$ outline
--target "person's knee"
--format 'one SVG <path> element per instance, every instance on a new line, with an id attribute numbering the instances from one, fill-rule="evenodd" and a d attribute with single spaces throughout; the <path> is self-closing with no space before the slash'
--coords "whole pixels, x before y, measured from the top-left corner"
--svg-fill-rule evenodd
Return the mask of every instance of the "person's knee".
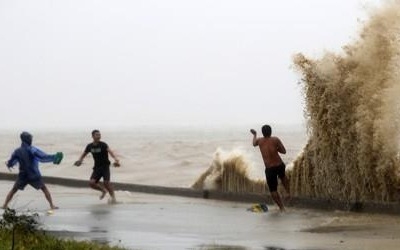
<path id="1" fill-rule="evenodd" d="M 95 180 L 90 180 L 89 185 L 89 186 L 93 188 L 97 186 L 97 184 Z"/>
<path id="2" fill-rule="evenodd" d="M 270 191 L 271 196 L 275 197 L 279 196 L 278 192 L 276 191 Z"/>
<path id="3" fill-rule="evenodd" d="M 281 178 L 280 177 L 281 183 L 285 186 L 287 186 L 289 183 L 289 179 L 285 176 Z"/>

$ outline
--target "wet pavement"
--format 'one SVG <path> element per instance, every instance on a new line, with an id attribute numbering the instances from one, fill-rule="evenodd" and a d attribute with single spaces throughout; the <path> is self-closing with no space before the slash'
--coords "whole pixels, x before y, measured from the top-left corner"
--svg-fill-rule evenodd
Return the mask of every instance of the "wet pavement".
<path id="1" fill-rule="evenodd" d="M 355 219 L 352 214 L 340 212 L 327 212 L 289 208 L 287 213 L 279 213 L 276 207 L 270 205 L 268 213 L 254 213 L 247 210 L 252 204 L 160 195 L 154 195 L 121 191 L 116 192 L 119 203 L 114 205 L 108 204 L 106 200 L 99 200 L 96 192 L 86 188 L 70 188 L 51 185 L 49 188 L 55 202 L 60 208 L 49 215 L 47 209 L 48 205 L 42 193 L 29 187 L 23 192 L 18 192 L 10 206 L 22 212 L 38 212 L 44 229 L 58 236 L 72 238 L 79 240 L 89 240 L 116 245 L 130 249 L 239 249 L 294 250 L 310 249 L 314 250 L 333 249 L 376 249 L 384 243 L 386 249 L 398 249 L 400 233 L 394 235 L 391 228 L 375 228 L 376 224 L 364 223 L 370 219 L 360 218 Z M 3 198 L 11 187 L 13 182 L 0 181 L 0 194 Z M 348 217 L 354 220 L 349 224 L 343 223 Z M 390 217 L 391 221 L 400 222 L 398 218 Z M 392 232 L 389 236 L 384 232 Z"/>

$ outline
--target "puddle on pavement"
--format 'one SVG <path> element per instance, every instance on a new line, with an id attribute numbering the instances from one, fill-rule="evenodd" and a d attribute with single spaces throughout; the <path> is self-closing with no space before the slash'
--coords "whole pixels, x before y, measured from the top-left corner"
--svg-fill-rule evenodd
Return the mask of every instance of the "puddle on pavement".
<path id="1" fill-rule="evenodd" d="M 195 250 L 248 250 L 253 249 L 241 246 L 223 245 L 200 245 L 193 248 L 189 248 Z M 294 249 L 290 248 L 290 249 L 280 247 L 272 246 L 266 246 L 262 249 L 265 250 L 307 250 L 305 249 Z M 322 250 L 320 249 L 306 249 L 309 250 Z"/>

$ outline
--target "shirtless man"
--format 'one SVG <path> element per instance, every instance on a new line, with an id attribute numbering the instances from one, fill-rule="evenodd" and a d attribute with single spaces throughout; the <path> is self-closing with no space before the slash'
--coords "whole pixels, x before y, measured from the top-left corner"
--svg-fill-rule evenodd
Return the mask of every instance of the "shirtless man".
<path id="1" fill-rule="evenodd" d="M 262 128 L 263 137 L 257 138 L 257 132 L 253 129 L 249 130 L 253 134 L 253 138 L 252 142 L 254 147 L 259 146 L 263 160 L 264 161 L 266 178 L 270 193 L 272 198 L 278 206 L 281 211 L 286 211 L 282 201 L 281 197 L 277 191 L 278 183 L 278 176 L 281 181 L 287 193 L 287 198 L 290 199 L 290 194 L 289 183 L 288 179 L 285 174 L 285 165 L 280 157 L 279 153 L 285 154 L 286 150 L 279 138 L 271 136 L 272 130 L 269 125 L 264 125 Z"/>
<path id="2" fill-rule="evenodd" d="M 92 130 L 92 136 L 93 142 L 88 144 L 79 159 L 79 160 L 74 163 L 75 166 L 81 166 L 83 160 L 89 152 L 92 154 L 94 161 L 94 165 L 92 173 L 90 177 L 90 187 L 101 192 L 100 199 L 103 199 L 108 191 L 111 197 L 111 203 L 116 203 L 116 199 L 115 197 L 114 190 L 110 182 L 110 162 L 108 156 L 109 154 L 115 161 L 113 164 L 114 167 L 119 167 L 120 165 L 119 161 L 113 151 L 109 147 L 107 143 L 101 141 L 101 134 L 99 130 Z M 104 186 L 100 185 L 99 182 L 102 177 L 103 179 Z"/>

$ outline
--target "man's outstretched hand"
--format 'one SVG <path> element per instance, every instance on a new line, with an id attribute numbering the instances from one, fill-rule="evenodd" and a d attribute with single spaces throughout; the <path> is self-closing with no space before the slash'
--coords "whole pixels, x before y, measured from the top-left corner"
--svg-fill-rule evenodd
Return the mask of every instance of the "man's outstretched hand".
<path id="1" fill-rule="evenodd" d="M 257 132 L 253 129 L 250 129 L 250 132 L 254 135 L 256 135 Z"/>
<path id="2" fill-rule="evenodd" d="M 82 162 L 83 161 L 79 161 L 79 160 L 75 162 L 74 161 L 74 166 L 81 166 Z"/>
<path id="3" fill-rule="evenodd" d="M 8 161 L 5 161 L 5 165 L 6 165 L 10 173 L 11 172 L 12 172 L 13 167 L 11 166 L 10 168 L 8 165 Z"/>

